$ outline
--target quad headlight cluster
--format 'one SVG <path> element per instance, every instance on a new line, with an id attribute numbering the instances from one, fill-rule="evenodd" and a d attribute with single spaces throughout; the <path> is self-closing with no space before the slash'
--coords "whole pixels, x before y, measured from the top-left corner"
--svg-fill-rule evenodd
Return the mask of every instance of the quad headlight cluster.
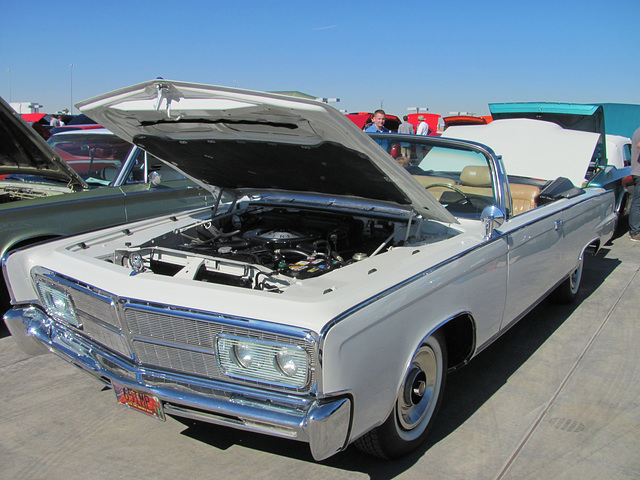
<path id="1" fill-rule="evenodd" d="M 291 343 L 287 342 L 288 335 L 265 333 L 266 339 L 261 332 L 256 332 L 257 338 L 247 331 L 247 336 L 238 333 L 238 328 L 233 333 L 215 332 L 215 353 L 220 374 L 245 382 L 256 383 L 300 391 L 308 389 L 314 376 L 312 345 L 298 336 L 291 336 Z M 54 284 L 38 274 L 34 279 L 41 303 L 49 316 L 58 322 L 83 330 L 89 328 L 93 324 L 82 325 L 88 319 L 84 318 L 82 303 L 78 312 L 72 296 L 74 289 Z M 94 328 L 84 332 L 121 353 L 127 350 L 125 346 L 119 349 L 105 337 L 112 330 Z M 125 341 L 119 333 L 115 334 L 121 342 Z M 102 334 L 100 338 L 94 337 L 98 333 Z M 192 356 L 199 354 L 191 351 Z"/>
<path id="2" fill-rule="evenodd" d="M 307 352 L 301 347 L 254 339 L 224 335 L 219 335 L 217 342 L 217 347 L 220 364 L 225 374 L 231 377 L 254 380 L 294 388 L 302 388 L 307 385 L 309 360 Z"/>
<path id="3" fill-rule="evenodd" d="M 56 320 L 73 326 L 77 328 L 83 327 L 77 317 L 73 303 L 69 294 L 63 290 L 56 288 L 45 282 L 37 282 L 37 287 L 42 303 L 48 314 Z"/>

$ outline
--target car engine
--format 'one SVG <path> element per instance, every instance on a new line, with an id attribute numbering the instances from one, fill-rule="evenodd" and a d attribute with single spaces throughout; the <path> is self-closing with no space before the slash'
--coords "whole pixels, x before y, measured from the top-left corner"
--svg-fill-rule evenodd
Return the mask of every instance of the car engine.
<path id="1" fill-rule="evenodd" d="M 268 291 L 281 292 L 294 281 L 312 278 L 383 252 L 392 246 L 403 244 L 393 240 L 400 224 L 385 219 L 349 216 L 345 214 L 322 212 L 314 210 L 278 208 L 260 206 L 251 208 L 243 213 L 228 214 L 213 220 L 205 220 L 185 228 L 176 230 L 135 247 L 117 250 L 110 261 L 133 270 L 132 274 L 151 272 L 155 274 Z"/>

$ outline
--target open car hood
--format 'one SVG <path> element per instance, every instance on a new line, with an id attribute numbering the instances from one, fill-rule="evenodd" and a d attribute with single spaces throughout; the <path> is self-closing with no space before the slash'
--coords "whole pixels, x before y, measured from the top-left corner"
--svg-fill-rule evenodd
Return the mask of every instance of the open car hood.
<path id="1" fill-rule="evenodd" d="M 81 111 L 122 138 L 128 140 L 176 167 L 193 180 L 206 188 L 273 190 L 316 193 L 333 196 L 356 197 L 396 204 L 414 210 L 425 217 L 450 223 L 456 222 L 454 217 L 383 150 L 341 113 L 325 103 L 276 94 L 157 79 L 109 93 L 81 102 L 77 106 Z"/>
<path id="2" fill-rule="evenodd" d="M 447 129 L 442 136 L 474 141 L 488 145 L 496 154 L 501 155 L 508 175 L 528 177 L 546 180 L 551 180 L 561 177 L 569 178 L 577 188 L 583 185 L 588 167 L 595 154 L 601 135 L 596 133 L 565 129 L 555 123 L 530 119 L 505 119 L 494 121 L 486 125 L 470 126 L 454 126 Z"/>
<path id="3" fill-rule="evenodd" d="M 494 120 L 516 118 L 527 118 L 547 121 L 556 123 L 566 129 L 577 130 L 596 133 L 605 134 L 605 123 L 603 106 L 595 104 L 578 104 L 543 102 L 518 102 L 514 103 L 493 103 L 488 105 Z"/>
<path id="4" fill-rule="evenodd" d="M 83 180 L 67 163 L 62 160 L 37 132 L 26 123 L 17 112 L 7 104 L 4 100 L 0 98 L 0 175 L 30 175 L 53 181 L 67 183 L 75 190 L 88 188 Z"/>

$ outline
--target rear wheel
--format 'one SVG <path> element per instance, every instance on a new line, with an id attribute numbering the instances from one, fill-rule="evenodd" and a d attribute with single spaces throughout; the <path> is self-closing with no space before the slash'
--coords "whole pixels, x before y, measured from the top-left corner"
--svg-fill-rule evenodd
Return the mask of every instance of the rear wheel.
<path id="1" fill-rule="evenodd" d="M 440 334 L 434 334 L 425 341 L 415 354 L 405 375 L 392 412 L 386 421 L 381 426 L 374 429 L 355 441 L 355 445 L 364 452 L 376 456 L 389 459 L 401 457 L 414 450 L 424 442 L 431 428 L 442 399 L 446 379 L 447 365 L 446 344 Z"/>
<path id="2" fill-rule="evenodd" d="M 580 286 L 584 263 L 584 253 L 580 258 L 577 266 L 569 275 L 552 293 L 552 298 L 556 303 L 563 304 L 568 304 L 574 302 L 577 298 Z"/>

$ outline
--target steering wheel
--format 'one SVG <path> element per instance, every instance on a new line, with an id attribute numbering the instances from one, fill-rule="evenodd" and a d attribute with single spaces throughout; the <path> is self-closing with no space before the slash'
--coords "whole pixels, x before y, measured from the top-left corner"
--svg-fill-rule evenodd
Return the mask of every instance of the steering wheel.
<path id="1" fill-rule="evenodd" d="M 448 184 L 442 183 L 435 183 L 425 187 L 425 189 L 429 189 L 435 187 L 443 187 L 452 190 L 457 193 L 461 196 L 463 197 L 462 205 L 466 205 L 467 204 L 471 205 L 472 204 L 470 199 L 463 191 L 456 187 Z"/>

